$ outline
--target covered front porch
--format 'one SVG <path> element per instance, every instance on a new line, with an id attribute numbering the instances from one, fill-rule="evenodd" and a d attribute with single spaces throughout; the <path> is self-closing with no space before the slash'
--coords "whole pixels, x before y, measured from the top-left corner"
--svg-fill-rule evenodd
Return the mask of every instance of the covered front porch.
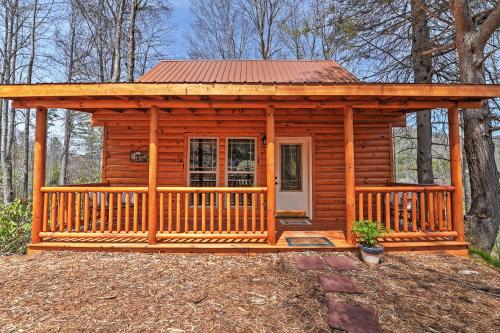
<path id="1" fill-rule="evenodd" d="M 428 85 L 379 85 L 355 84 L 333 86 L 291 85 L 278 89 L 274 86 L 230 85 L 109 84 L 105 85 L 46 85 L 18 87 L 10 96 L 17 108 L 37 108 L 35 142 L 32 251 L 51 249 L 170 252 L 228 252 L 251 253 L 274 251 L 315 250 L 353 250 L 356 242 L 352 229 L 354 221 L 368 219 L 391 231 L 383 240 L 387 250 L 439 250 L 464 251 L 462 185 L 459 126 L 459 108 L 480 106 L 483 99 L 495 93 L 483 87 L 465 89 Z M 265 179 L 256 186 L 237 187 L 225 186 L 166 186 L 159 184 L 159 141 L 163 137 L 159 127 L 161 115 L 167 121 L 175 108 L 188 108 L 194 115 L 200 110 L 261 110 L 265 124 L 265 137 L 260 138 L 265 155 Z M 87 112 L 131 112 L 148 116 L 148 183 L 141 186 L 118 186 L 107 183 L 50 187 L 45 185 L 47 110 L 53 106 Z M 344 206 L 343 227 L 315 224 L 314 205 L 307 225 L 288 225 L 281 222 L 276 210 L 276 119 L 281 119 L 283 110 L 310 110 L 311 114 L 323 110 L 341 118 L 343 122 L 332 124 L 343 133 L 342 144 L 343 169 L 342 198 L 337 200 Z M 355 172 L 356 161 L 355 115 L 362 116 L 368 110 L 375 110 L 382 115 L 438 108 L 448 108 L 451 184 L 444 186 L 386 183 L 373 185 L 360 183 Z M 332 244 L 309 243 L 291 244 L 290 239 L 295 237 L 324 237 Z M 335 207 L 339 204 L 328 199 L 324 203 Z M 294 123 L 307 123 L 307 119 L 297 118 Z M 313 162 L 311 177 L 316 177 Z M 317 189 L 312 187 L 313 199 Z"/>

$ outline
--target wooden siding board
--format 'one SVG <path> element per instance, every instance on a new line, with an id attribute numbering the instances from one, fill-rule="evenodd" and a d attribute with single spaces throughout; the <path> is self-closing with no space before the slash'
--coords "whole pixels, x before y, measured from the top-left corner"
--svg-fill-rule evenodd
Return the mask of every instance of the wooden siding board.
<path id="1" fill-rule="evenodd" d="M 219 186 L 225 186 L 226 140 L 229 137 L 254 137 L 257 141 L 257 186 L 266 186 L 266 167 L 265 146 L 260 143 L 265 130 L 264 112 L 260 109 L 249 112 L 203 110 L 203 117 L 188 110 L 172 110 L 171 114 L 162 112 L 160 116 L 159 163 L 159 186 L 187 186 L 187 146 L 189 137 L 219 137 Z M 332 110 L 313 113 L 309 110 L 280 110 L 276 117 L 276 136 L 311 136 L 313 144 L 312 154 L 313 176 L 313 224 L 315 228 L 324 229 L 328 228 L 339 229 L 344 228 L 344 164 L 342 116 Z M 94 113 L 94 118 L 107 124 L 105 172 L 108 180 L 112 186 L 134 186 L 147 184 L 148 176 L 148 163 L 129 162 L 129 152 L 135 150 L 147 150 L 149 131 L 147 124 L 147 114 L 134 114 L 134 120 L 130 121 L 129 115 L 104 112 Z M 369 121 L 364 114 L 354 114 L 354 127 L 356 184 L 383 185 L 391 180 L 391 156 L 389 123 L 395 119 L 401 122 L 401 114 L 395 114 L 374 112 Z M 238 121 L 229 120 L 233 113 Z M 302 117 L 307 118 L 308 122 L 298 121 Z M 325 118 L 329 119 L 327 124 Z"/>

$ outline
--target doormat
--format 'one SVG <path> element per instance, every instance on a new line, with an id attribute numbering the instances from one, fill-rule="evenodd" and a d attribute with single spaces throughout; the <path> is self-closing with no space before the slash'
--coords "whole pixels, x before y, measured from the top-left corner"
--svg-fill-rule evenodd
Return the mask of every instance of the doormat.
<path id="1" fill-rule="evenodd" d="M 290 218 L 280 218 L 279 221 L 280 225 L 287 226 L 299 226 L 312 225 L 312 224 L 308 219 Z"/>
<path id="2" fill-rule="evenodd" d="M 331 242 L 328 238 L 324 237 L 285 237 L 286 240 L 288 244 L 288 246 L 335 246 L 335 244 Z"/>

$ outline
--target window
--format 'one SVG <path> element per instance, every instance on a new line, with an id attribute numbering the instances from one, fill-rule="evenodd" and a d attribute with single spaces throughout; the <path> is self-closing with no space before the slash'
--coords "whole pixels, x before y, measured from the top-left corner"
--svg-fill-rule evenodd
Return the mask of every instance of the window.
<path id="1" fill-rule="evenodd" d="M 191 138 L 189 144 L 189 186 L 198 187 L 208 187 L 217 185 L 217 139 L 213 138 Z"/>
<path id="2" fill-rule="evenodd" d="M 255 150 L 256 143 L 255 139 L 231 138 L 227 142 L 227 183 L 229 187 L 250 187 L 255 185 L 256 166 Z M 231 194 L 231 205 L 235 205 L 236 199 L 236 195 L 238 195 L 239 205 L 242 206 L 244 202 L 243 197 L 243 193 L 238 194 Z M 248 202 L 248 206 L 252 203 Z"/>
<path id="3" fill-rule="evenodd" d="M 227 183 L 229 187 L 250 187 L 255 185 L 256 163 L 255 152 L 256 141 L 253 139 L 229 138 L 227 146 Z"/>

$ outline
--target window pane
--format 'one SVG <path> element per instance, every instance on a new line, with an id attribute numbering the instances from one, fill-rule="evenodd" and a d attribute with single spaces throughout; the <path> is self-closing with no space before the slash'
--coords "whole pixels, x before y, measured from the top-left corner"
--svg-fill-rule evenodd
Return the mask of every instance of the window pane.
<path id="1" fill-rule="evenodd" d="M 254 186 L 254 179 L 255 175 L 252 173 L 228 173 L 228 180 L 227 182 L 229 187 L 249 187 Z"/>
<path id="2" fill-rule="evenodd" d="M 253 173 L 228 173 L 228 180 L 227 182 L 229 187 L 250 187 L 254 186 L 255 176 Z M 243 206 L 244 202 L 244 193 L 232 193 L 230 196 L 230 204 L 234 207 L 236 200 L 236 196 L 238 196 L 239 202 L 239 206 Z M 247 205 L 251 207 L 251 194 L 248 194 L 247 199 Z"/>
<path id="3" fill-rule="evenodd" d="M 228 139 L 228 171 L 243 172 L 255 172 L 255 139 Z"/>
<path id="4" fill-rule="evenodd" d="M 282 144 L 280 148 L 281 160 L 281 185 L 280 187 L 282 191 L 302 191 L 302 169 L 301 150 L 302 146 L 299 144 Z"/>
<path id="5" fill-rule="evenodd" d="M 217 139 L 190 139 L 190 158 L 189 171 L 216 171 L 217 161 Z"/>
<path id="6" fill-rule="evenodd" d="M 216 174 L 214 173 L 190 173 L 189 178 L 189 185 L 193 187 L 215 187 L 216 185 Z"/>

